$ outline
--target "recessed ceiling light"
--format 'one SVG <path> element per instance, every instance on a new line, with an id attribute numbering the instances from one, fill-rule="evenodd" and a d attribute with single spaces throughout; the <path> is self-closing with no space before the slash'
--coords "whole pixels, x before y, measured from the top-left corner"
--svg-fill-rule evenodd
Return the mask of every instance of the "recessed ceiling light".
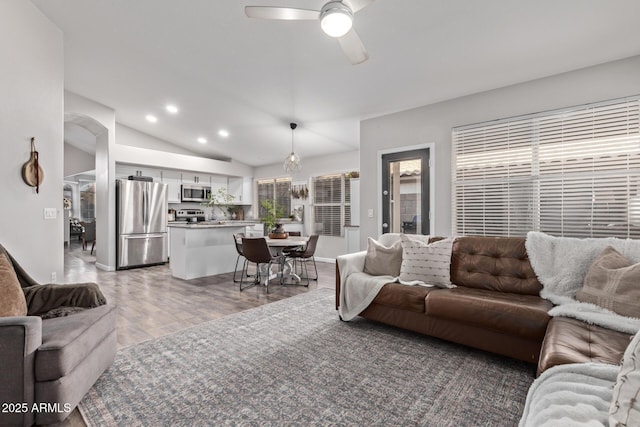
<path id="1" fill-rule="evenodd" d="M 226 130 L 224 129 L 222 129 L 218 131 L 218 135 L 225 138 L 229 136 L 229 132 Z"/>
<path id="2" fill-rule="evenodd" d="M 156 123 L 158 121 L 157 117 L 150 114 L 149 113 L 146 117 L 146 120 L 152 123 Z"/>
<path id="3" fill-rule="evenodd" d="M 198 139 L 197 137 L 197 141 L 202 144 L 205 144 L 207 141 L 207 139 L 203 137 L 199 137 Z"/>
<path id="4" fill-rule="evenodd" d="M 178 109 L 175 105 L 166 105 L 166 109 L 168 113 L 174 114 L 178 113 L 179 110 Z"/>

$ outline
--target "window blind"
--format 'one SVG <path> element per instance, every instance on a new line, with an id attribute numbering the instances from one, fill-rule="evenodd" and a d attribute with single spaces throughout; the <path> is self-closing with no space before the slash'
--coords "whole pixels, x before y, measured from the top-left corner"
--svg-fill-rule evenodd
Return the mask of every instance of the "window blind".
<path id="1" fill-rule="evenodd" d="M 283 217 L 288 217 L 291 212 L 291 178 L 279 178 L 273 179 L 258 180 L 257 184 L 258 188 L 259 218 L 262 218 L 266 212 L 262 205 L 262 201 L 269 200 L 274 202 L 278 210 L 282 212 Z"/>
<path id="2" fill-rule="evenodd" d="M 322 235 L 335 236 L 340 236 L 344 235 L 344 225 L 350 225 L 350 177 L 344 174 L 333 174 L 314 177 L 312 181 L 313 203 L 315 227 L 314 227 L 315 232 Z"/>
<path id="3" fill-rule="evenodd" d="M 610 236 L 640 238 L 640 97 L 636 96 L 599 103 L 468 126 L 453 129 L 452 181 L 453 185 L 452 209 L 454 233 L 464 235 L 521 236 L 533 229 L 560 236 L 589 237 Z"/>

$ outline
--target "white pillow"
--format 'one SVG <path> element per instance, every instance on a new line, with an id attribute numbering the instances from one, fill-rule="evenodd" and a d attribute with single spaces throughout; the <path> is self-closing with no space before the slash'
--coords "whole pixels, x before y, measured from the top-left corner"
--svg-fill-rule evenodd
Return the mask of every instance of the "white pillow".
<path id="1" fill-rule="evenodd" d="M 611 427 L 624 426 L 640 426 L 640 398 L 639 394 L 640 386 L 640 331 L 634 337 L 624 353 L 622 364 L 616 383 L 613 390 L 613 395 L 609 412 L 609 422 Z"/>
<path id="2" fill-rule="evenodd" d="M 403 251 L 403 256 L 399 278 L 399 282 L 405 284 L 423 284 L 446 288 L 450 288 L 455 287 L 450 280 L 451 255 L 454 238 L 447 238 L 428 245 L 428 241 L 414 235 L 406 235 L 402 234 L 401 239 Z"/>

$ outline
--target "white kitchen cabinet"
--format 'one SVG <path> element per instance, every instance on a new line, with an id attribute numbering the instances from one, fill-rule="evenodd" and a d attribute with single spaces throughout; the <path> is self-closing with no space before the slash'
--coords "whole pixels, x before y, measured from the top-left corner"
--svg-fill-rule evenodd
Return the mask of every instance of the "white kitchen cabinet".
<path id="1" fill-rule="evenodd" d="M 227 189 L 227 177 L 225 176 L 220 176 L 215 175 L 211 176 L 211 189 L 212 195 L 213 195 L 217 194 L 220 189 L 228 190 Z"/>
<path id="2" fill-rule="evenodd" d="M 247 205 L 253 205 L 253 178 L 249 177 L 243 177 L 242 180 L 242 192 L 241 203 Z"/>
<path id="3" fill-rule="evenodd" d="M 242 203 L 242 178 L 236 177 L 228 177 L 228 193 L 234 197 L 234 203 L 238 204 Z"/>
<path id="4" fill-rule="evenodd" d="M 253 178 L 232 177 L 228 177 L 228 190 L 230 194 L 234 196 L 234 203 L 244 205 L 251 205 L 253 196 Z"/>
<path id="5" fill-rule="evenodd" d="M 181 203 L 181 173 L 177 171 L 162 171 L 162 182 L 168 185 L 168 189 L 167 198 L 168 203 Z"/>
<path id="6" fill-rule="evenodd" d="M 134 176 L 141 175 L 139 176 L 149 177 L 153 178 L 154 182 L 161 182 L 161 178 L 162 174 L 161 170 L 148 167 L 128 165 L 116 164 L 116 179 L 126 179 L 130 176 Z"/>
<path id="7" fill-rule="evenodd" d="M 207 174 L 203 174 L 188 172 L 184 172 L 180 175 L 182 175 L 182 184 L 195 184 L 203 186 L 211 186 L 211 176 Z"/>

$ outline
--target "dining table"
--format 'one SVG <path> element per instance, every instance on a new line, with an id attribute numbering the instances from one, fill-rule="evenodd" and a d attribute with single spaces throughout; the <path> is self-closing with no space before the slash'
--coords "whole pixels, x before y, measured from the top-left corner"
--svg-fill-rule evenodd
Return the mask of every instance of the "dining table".
<path id="1" fill-rule="evenodd" d="M 299 284 L 301 280 L 300 276 L 293 271 L 293 266 L 290 260 L 287 260 L 283 250 L 293 248 L 304 247 L 307 243 L 310 237 L 306 236 L 290 236 L 286 238 L 270 238 L 266 236 L 264 238 L 271 251 L 274 256 L 281 256 L 280 270 L 277 274 L 270 271 L 268 275 L 265 275 L 267 281 L 273 279 L 279 275 L 281 279 L 281 284 Z M 292 279 L 294 283 L 285 283 L 288 279 Z"/>

